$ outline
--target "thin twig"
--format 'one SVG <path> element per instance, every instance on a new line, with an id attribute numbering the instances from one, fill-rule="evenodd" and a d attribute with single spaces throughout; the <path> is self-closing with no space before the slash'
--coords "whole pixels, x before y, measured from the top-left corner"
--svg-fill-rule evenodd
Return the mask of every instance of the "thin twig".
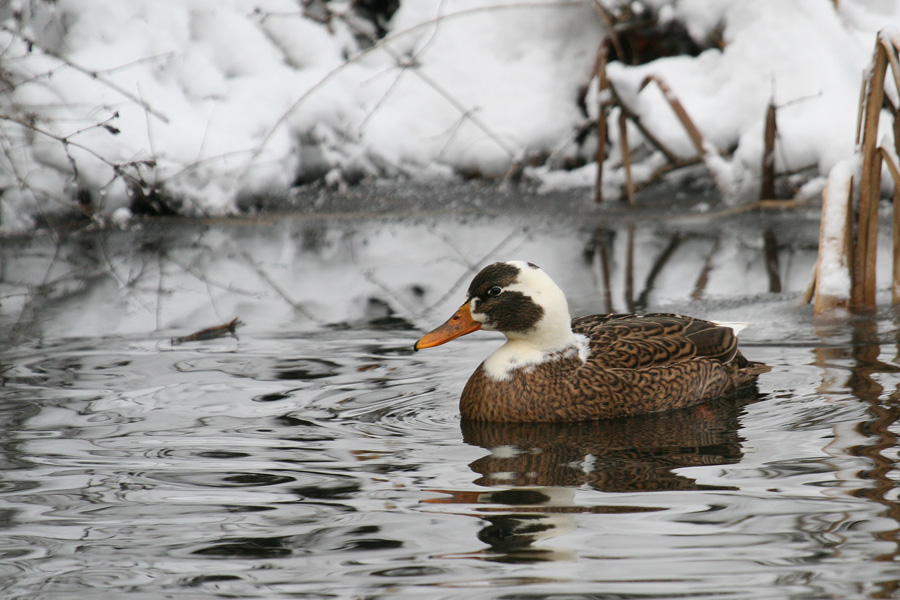
<path id="1" fill-rule="evenodd" d="M 225 283 L 211 279 L 208 276 L 197 269 L 180 261 L 173 256 L 166 256 L 167 260 L 178 267 L 184 272 L 202 282 L 209 287 L 214 287 L 225 291 L 231 294 L 238 294 L 256 298 L 260 298 L 260 292 L 245 288 L 236 287 L 231 283 Z"/>
<path id="2" fill-rule="evenodd" d="M 598 0 L 592 0 L 592 3 L 607 30 L 609 40 L 617 54 L 619 60 L 624 60 L 625 54 L 623 47 L 616 31 L 615 16 L 609 9 Z"/>
<path id="3" fill-rule="evenodd" d="M 140 183 L 140 181 L 124 171 L 123 167 L 147 162 L 149 161 L 136 161 L 129 163 L 116 163 L 111 161 L 88 146 L 73 141 L 67 136 L 62 136 L 41 128 L 32 123 L 13 115 L 0 114 L 0 120 L 5 120 L 19 124 L 29 130 L 47 137 L 61 143 L 65 146 L 69 146 L 77 148 L 84 151 L 93 156 L 111 168 L 117 173 L 126 178 L 136 183 Z"/>
<path id="4" fill-rule="evenodd" d="M 155 109 L 141 99 L 114 82 L 102 77 L 102 71 L 95 71 L 82 66 L 53 50 L 43 45 L 38 41 L 7 25 L 0 23 L 0 31 L 4 31 L 24 41 L 29 47 L 38 48 L 43 53 L 64 63 L 75 70 L 99 82 L 139 105 L 165 123 L 169 122 L 168 117 Z"/>

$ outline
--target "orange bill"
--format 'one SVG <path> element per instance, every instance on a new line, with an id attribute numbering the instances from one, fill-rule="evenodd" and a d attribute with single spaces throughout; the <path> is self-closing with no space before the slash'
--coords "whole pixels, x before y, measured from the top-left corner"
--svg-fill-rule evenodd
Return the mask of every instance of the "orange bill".
<path id="1" fill-rule="evenodd" d="M 477 330 L 481 328 L 481 323 L 473 320 L 470 310 L 468 301 L 458 309 L 454 315 L 443 324 L 426 334 L 417 341 L 414 346 L 415 350 L 437 346 Z"/>

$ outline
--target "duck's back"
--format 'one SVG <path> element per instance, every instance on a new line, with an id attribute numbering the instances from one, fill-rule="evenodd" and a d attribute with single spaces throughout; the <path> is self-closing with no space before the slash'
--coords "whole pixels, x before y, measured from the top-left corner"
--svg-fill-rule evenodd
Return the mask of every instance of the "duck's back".
<path id="1" fill-rule="evenodd" d="M 500 421 L 558 421 L 609 418 L 681 408 L 735 392 L 740 388 L 753 383 L 758 375 L 769 370 L 764 364 L 747 361 L 738 351 L 736 334 L 732 328 L 703 320 L 668 314 L 627 315 L 613 314 L 581 317 L 572 320 L 573 331 L 589 338 L 590 354 L 585 363 L 571 353 L 535 366 L 523 367 L 506 380 L 494 381 L 481 366 L 471 377 L 464 390 L 460 405 L 461 414 L 465 418 Z"/>
<path id="2" fill-rule="evenodd" d="M 738 344 L 737 336 L 732 328 L 708 321 L 671 314 L 656 313 L 643 315 L 621 314 L 593 315 L 572 319 L 572 330 L 589 338 L 594 364 L 606 368 L 625 368 L 632 369 L 666 365 L 685 361 L 697 357 L 711 358 L 727 364 L 736 356 Z"/>

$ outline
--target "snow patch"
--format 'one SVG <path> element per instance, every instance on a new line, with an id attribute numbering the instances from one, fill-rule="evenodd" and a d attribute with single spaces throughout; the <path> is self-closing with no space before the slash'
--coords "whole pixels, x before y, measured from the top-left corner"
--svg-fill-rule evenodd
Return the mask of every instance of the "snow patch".
<path id="1" fill-rule="evenodd" d="M 351 176 L 443 177 L 449 172 L 500 174 L 525 157 L 550 155 L 547 165 L 531 171 L 546 190 L 591 186 L 595 169 L 555 170 L 561 159 L 593 157 L 591 136 L 580 146 L 574 140 L 597 110 L 598 95 L 591 73 L 605 26 L 590 2 L 491 0 L 405 0 L 391 19 L 385 39 L 367 41 L 349 2 L 329 2 L 327 19 L 292 0 L 55 0 L 0 4 L 0 43 L 6 88 L 0 99 L 1 230 L 27 229 L 41 213 L 72 210 L 76 196 L 107 213 L 130 205 L 133 195 L 165 190 L 182 214 L 218 215 L 238 212 L 242 196 L 286 191 L 295 181 L 325 177 L 340 186 Z M 610 62 L 607 73 L 619 96 L 666 147 L 684 160 L 696 157 L 696 149 L 657 86 L 640 86 L 649 74 L 665 81 L 715 152 L 706 163 L 734 201 L 749 197 L 758 178 L 766 107 L 771 98 L 778 108 L 777 169 L 823 175 L 852 154 L 860 75 L 871 55 L 877 30 L 900 23 L 900 3 L 870 0 L 755 0 L 646 0 L 642 3 L 615 0 L 608 7 L 655 11 L 662 21 L 680 20 L 699 44 L 722 43 L 696 56 L 666 57 L 638 66 Z M 660 164 L 658 153 L 629 125 L 636 182 L 646 181 Z M 614 194 L 624 185 L 617 128 L 611 126 L 604 185 Z"/>

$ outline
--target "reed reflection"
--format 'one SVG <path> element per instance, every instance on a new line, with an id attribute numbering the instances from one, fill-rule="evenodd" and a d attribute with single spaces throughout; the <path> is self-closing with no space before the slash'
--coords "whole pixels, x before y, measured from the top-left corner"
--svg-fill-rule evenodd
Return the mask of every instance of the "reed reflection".
<path id="1" fill-rule="evenodd" d="M 864 459 L 867 468 L 858 471 L 852 489 L 846 490 L 850 495 L 867 499 L 881 506 L 880 515 L 895 524 L 891 529 L 873 532 L 874 541 L 887 542 L 892 551 L 878 554 L 873 550 L 868 558 L 877 562 L 893 563 L 900 559 L 900 504 L 897 500 L 899 487 L 896 478 L 895 456 L 898 436 L 892 429 L 896 430 L 900 416 L 900 382 L 890 391 L 883 386 L 884 374 L 900 374 L 900 339 L 897 340 L 896 355 L 888 362 L 882 359 L 882 353 L 889 346 L 878 332 L 879 321 L 873 314 L 845 320 L 822 320 L 817 323 L 817 333 L 823 345 L 815 350 L 816 365 L 822 370 L 822 382 L 819 387 L 820 394 L 848 393 L 860 401 L 865 410 L 863 417 L 853 425 L 853 435 L 849 440 L 835 424 L 834 440 L 828 447 L 843 454 Z M 900 577 L 889 577 L 873 583 L 875 590 L 869 598 L 894 598 L 900 589 Z M 828 532 L 852 527 L 858 517 L 849 513 L 841 521 L 829 524 Z M 844 342 L 848 327 L 850 335 L 850 345 Z M 849 362 L 849 377 L 841 366 Z M 872 547 L 884 548 L 886 544 L 873 544 Z M 861 444 L 856 442 L 861 437 L 866 441 Z"/>
<path id="2" fill-rule="evenodd" d="M 853 394 L 867 405 L 866 411 L 872 418 L 855 425 L 856 432 L 868 438 L 866 443 L 846 448 L 849 455 L 865 458 L 873 466 L 859 474 L 865 484 L 853 493 L 884 506 L 882 516 L 891 520 L 896 525 L 891 529 L 875 533 L 876 540 L 890 542 L 891 552 L 872 556 L 875 561 L 892 563 L 900 560 L 900 503 L 897 499 L 899 486 L 896 477 L 896 465 L 892 456 L 896 455 L 898 436 L 892 429 L 896 429 L 900 415 L 900 382 L 896 385 L 893 391 L 887 391 L 875 376 L 884 373 L 900 373 L 898 365 L 880 359 L 882 347 L 877 328 L 878 322 L 870 317 L 852 320 L 852 354 L 854 361 L 846 386 Z M 900 577 L 877 582 L 878 590 L 870 597 L 877 598 L 894 598 L 900 587 Z M 893 362 L 900 360 L 900 339 L 898 339 L 897 351 Z"/>

